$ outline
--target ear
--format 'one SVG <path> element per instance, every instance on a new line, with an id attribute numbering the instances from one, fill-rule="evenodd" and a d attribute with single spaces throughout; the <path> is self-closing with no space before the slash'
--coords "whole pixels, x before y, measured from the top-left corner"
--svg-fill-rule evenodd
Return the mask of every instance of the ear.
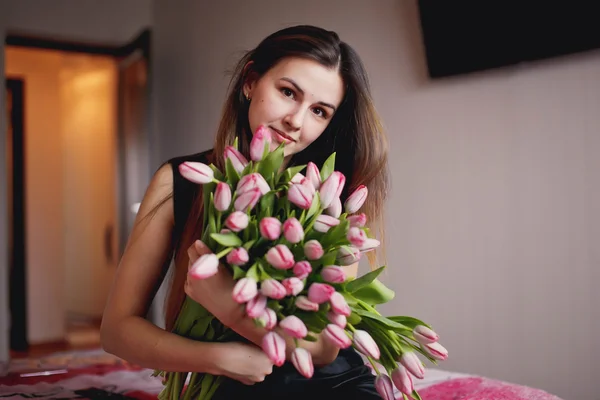
<path id="1" fill-rule="evenodd" d="M 253 61 L 249 61 L 244 67 L 243 72 L 244 82 L 242 88 L 244 95 L 248 94 L 251 98 L 252 94 L 252 91 L 258 79 L 258 74 L 254 71 L 252 67 Z"/>

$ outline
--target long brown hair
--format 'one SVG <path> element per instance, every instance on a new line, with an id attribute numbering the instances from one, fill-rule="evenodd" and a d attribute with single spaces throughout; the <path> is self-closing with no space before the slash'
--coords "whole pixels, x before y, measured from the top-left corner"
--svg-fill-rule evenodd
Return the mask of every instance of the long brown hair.
<path id="1" fill-rule="evenodd" d="M 386 137 L 373 103 L 368 77 L 361 59 L 351 46 L 342 41 L 336 33 L 312 26 L 301 25 L 283 29 L 268 36 L 255 48 L 244 55 L 234 69 L 214 144 L 211 160 L 220 170 L 224 168 L 223 154 L 226 146 L 231 145 L 238 139 L 240 151 L 248 157 L 251 134 L 248 118 L 249 101 L 244 97 L 243 86 L 251 75 L 260 77 L 280 61 L 289 57 L 298 57 L 316 61 L 325 67 L 335 69 L 339 72 L 345 86 L 345 93 L 341 104 L 326 129 L 319 138 L 304 150 L 292 157 L 288 165 L 303 165 L 311 161 L 320 168 L 330 154 L 336 151 L 336 162 L 335 169 L 343 173 L 348 179 L 341 197 L 342 203 L 358 185 L 366 185 L 369 191 L 368 198 L 361 211 L 367 215 L 369 227 L 383 244 L 383 219 L 384 203 L 388 190 L 387 152 L 388 146 Z M 202 230 L 202 196 L 200 192 L 194 202 L 175 252 L 175 269 L 166 306 L 166 328 L 171 330 L 185 296 L 183 288 L 186 278 L 188 258 L 186 249 L 199 237 Z M 372 251 L 369 256 L 372 267 L 376 261 L 376 256 Z M 378 250 L 383 253 L 383 246 Z"/>

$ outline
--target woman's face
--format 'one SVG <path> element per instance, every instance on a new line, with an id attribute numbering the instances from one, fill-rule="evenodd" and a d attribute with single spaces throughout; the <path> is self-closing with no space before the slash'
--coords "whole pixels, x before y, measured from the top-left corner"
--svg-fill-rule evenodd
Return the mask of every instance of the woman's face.
<path id="1" fill-rule="evenodd" d="M 249 119 L 250 128 L 254 133 L 261 124 L 268 128 L 272 136 L 271 150 L 277 148 L 281 143 L 285 143 L 284 152 L 286 159 L 306 148 L 322 134 L 332 119 L 344 96 L 344 87 L 343 82 L 337 70 L 327 68 L 315 61 L 301 58 L 285 58 L 259 78 L 244 85 L 244 94 L 250 96 Z"/>

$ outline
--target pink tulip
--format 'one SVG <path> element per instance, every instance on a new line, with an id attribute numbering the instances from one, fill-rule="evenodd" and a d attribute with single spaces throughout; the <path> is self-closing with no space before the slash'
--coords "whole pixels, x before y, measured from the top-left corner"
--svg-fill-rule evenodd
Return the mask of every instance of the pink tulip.
<path id="1" fill-rule="evenodd" d="M 246 192 L 241 194 L 240 196 L 235 199 L 234 206 L 235 210 L 240 211 L 246 211 L 253 208 L 259 200 L 261 196 L 261 192 L 257 187 Z"/>
<path id="2" fill-rule="evenodd" d="M 435 343 L 431 343 L 423 345 L 423 349 L 430 355 L 434 358 L 442 361 L 447 359 L 448 357 L 448 351 L 438 342 L 433 342 Z"/>
<path id="3" fill-rule="evenodd" d="M 350 316 L 351 310 L 345 299 L 342 294 L 338 292 L 334 292 L 331 296 L 329 300 L 332 310 L 338 314 L 346 316 Z"/>
<path id="4" fill-rule="evenodd" d="M 230 206 L 232 197 L 231 190 L 228 184 L 223 182 L 219 182 L 216 188 L 214 198 L 214 203 L 215 209 L 222 212 L 227 210 Z"/>
<path id="5" fill-rule="evenodd" d="M 275 311 L 269 308 L 265 308 L 265 309 L 262 314 L 258 317 L 259 320 L 267 330 L 271 330 L 276 326 L 277 322 L 277 317 Z"/>
<path id="6" fill-rule="evenodd" d="M 380 246 L 380 241 L 376 239 L 372 238 L 366 238 L 362 246 L 358 247 L 361 253 L 365 253 L 371 251 Z"/>
<path id="7" fill-rule="evenodd" d="M 252 278 L 246 277 L 239 280 L 234 287 L 233 292 L 233 299 L 238 303 L 242 304 L 247 302 L 256 296 L 258 292 L 257 286 L 257 282 Z"/>
<path id="8" fill-rule="evenodd" d="M 298 243 L 303 240 L 304 236 L 304 231 L 301 224 L 296 218 L 293 217 L 288 219 L 284 222 L 282 227 L 283 229 L 284 236 L 286 240 L 293 244 Z"/>
<path id="9" fill-rule="evenodd" d="M 249 257 L 248 253 L 245 248 L 241 247 L 234 249 L 226 255 L 226 259 L 228 264 L 232 265 L 243 266 L 249 261 Z"/>
<path id="10" fill-rule="evenodd" d="M 355 330 L 353 334 L 354 344 L 357 350 L 365 355 L 374 359 L 378 360 L 380 356 L 380 351 L 376 343 L 373 339 L 369 333 L 363 330 Z"/>
<path id="11" fill-rule="evenodd" d="M 258 294 L 246 303 L 246 313 L 249 317 L 254 318 L 260 317 L 266 308 L 267 303 L 267 299 L 264 295 Z"/>
<path id="12" fill-rule="evenodd" d="M 239 211 L 235 211 L 229 215 L 225 221 L 225 226 L 234 232 L 239 232 L 247 227 L 249 222 L 249 218 L 247 214 L 243 212 Z"/>
<path id="13" fill-rule="evenodd" d="M 272 138 L 270 133 L 266 127 L 260 126 L 254 134 L 250 144 L 250 156 L 253 161 L 260 161 L 263 157 L 266 145 L 271 143 Z"/>
<path id="14" fill-rule="evenodd" d="M 347 246 L 339 249 L 337 256 L 337 263 L 344 266 L 350 265 L 355 263 L 359 261 L 361 257 L 360 251 L 356 248 L 352 246 Z"/>
<path id="15" fill-rule="evenodd" d="M 330 311 L 327 313 L 327 317 L 330 322 L 342 328 L 345 328 L 347 324 L 347 320 L 345 316 L 341 314 L 339 314 L 334 311 Z"/>
<path id="16" fill-rule="evenodd" d="M 367 219 L 366 215 L 363 213 L 355 215 L 354 215 L 347 217 L 347 221 L 348 220 L 351 227 L 364 227 L 366 223 Z"/>
<path id="17" fill-rule="evenodd" d="M 306 311 L 318 311 L 319 309 L 319 304 L 316 303 L 311 301 L 305 296 L 298 296 L 295 301 L 295 305 L 299 308 Z"/>
<path id="18" fill-rule="evenodd" d="M 261 234 L 265 239 L 270 240 L 274 240 L 278 239 L 281 234 L 281 228 L 282 224 L 277 218 L 271 217 L 262 218 L 259 224 L 259 229 Z"/>
<path id="19" fill-rule="evenodd" d="M 308 299 L 313 302 L 320 304 L 328 301 L 335 292 L 335 288 L 327 284 L 319 283 L 312 283 L 308 290 Z"/>
<path id="20" fill-rule="evenodd" d="M 321 206 L 323 208 L 327 208 L 334 202 L 335 198 L 340 196 L 342 192 L 345 182 L 346 178 L 342 173 L 338 171 L 334 171 L 322 184 L 319 190 L 320 194 Z"/>
<path id="21" fill-rule="evenodd" d="M 312 377 L 314 373 L 314 368 L 311 355 L 309 351 L 303 348 L 298 347 L 292 352 L 291 359 L 292 363 L 298 372 L 302 375 L 307 379 Z"/>
<path id="22" fill-rule="evenodd" d="M 417 325 L 413 330 L 413 335 L 416 341 L 424 345 L 433 343 L 438 341 L 439 337 L 437 333 L 427 327 L 422 325 Z"/>
<path id="23" fill-rule="evenodd" d="M 412 378 L 407 369 L 403 365 L 398 365 L 398 367 L 391 372 L 391 378 L 393 382 L 395 387 L 403 393 L 409 396 L 413 393 L 414 387 Z"/>
<path id="24" fill-rule="evenodd" d="M 253 189 L 258 188 L 260 191 L 261 195 L 268 193 L 271 189 L 269 185 L 261 174 L 257 173 L 251 173 L 251 174 L 243 176 L 238 183 L 236 189 L 238 196 L 241 194 Z"/>
<path id="25" fill-rule="evenodd" d="M 224 155 L 225 159 L 230 159 L 232 164 L 234 168 L 238 173 L 242 173 L 249 161 L 236 149 L 232 146 L 228 146 L 225 148 Z"/>
<path id="26" fill-rule="evenodd" d="M 324 254 L 324 251 L 321 244 L 316 240 L 311 240 L 307 242 L 306 242 L 304 246 L 304 253 L 306 257 L 310 260 L 317 260 L 321 258 Z"/>
<path id="27" fill-rule="evenodd" d="M 307 165 L 306 176 L 308 180 L 312 183 L 313 187 L 317 190 L 320 188 L 321 184 L 321 177 L 320 172 L 317 166 L 313 162 L 309 162 Z"/>
<path id="28" fill-rule="evenodd" d="M 288 199 L 289 201 L 302 209 L 308 210 L 311 206 L 313 200 L 313 196 L 310 191 L 310 188 L 302 184 L 292 183 L 288 190 Z"/>
<path id="29" fill-rule="evenodd" d="M 331 216 L 324 214 L 322 214 L 317 217 L 313 226 L 314 229 L 319 232 L 325 233 L 331 228 L 340 224 L 340 220 Z"/>
<path id="30" fill-rule="evenodd" d="M 214 275 L 218 272 L 219 260 L 215 254 L 205 254 L 195 261 L 190 268 L 188 273 L 191 278 L 198 279 L 205 279 Z"/>
<path id="31" fill-rule="evenodd" d="M 286 289 L 286 294 L 290 296 L 295 296 L 299 294 L 303 289 L 304 288 L 304 284 L 302 280 L 296 277 L 292 277 L 288 278 L 285 278 L 282 282 L 283 285 Z"/>
<path id="32" fill-rule="evenodd" d="M 414 376 L 419 379 L 423 379 L 425 371 L 422 363 L 414 352 L 408 351 L 403 354 L 400 358 L 399 362 L 403 366 Z"/>
<path id="33" fill-rule="evenodd" d="M 280 367 L 284 364 L 285 360 L 285 353 L 286 343 L 283 337 L 273 331 L 266 333 L 261 342 L 262 346 L 261 347 L 268 357 L 275 365 Z"/>
<path id="34" fill-rule="evenodd" d="M 325 213 L 335 218 L 339 218 L 341 214 L 342 210 L 341 199 L 338 197 L 334 199 L 334 200 L 329 207 L 324 210 Z"/>
<path id="35" fill-rule="evenodd" d="M 353 214 L 357 212 L 363 205 L 367 197 L 368 193 L 368 189 L 365 185 L 360 185 L 348 198 L 345 203 L 344 206 L 346 213 Z"/>
<path id="36" fill-rule="evenodd" d="M 202 163 L 196 162 L 187 162 L 183 162 L 183 163 L 179 165 L 178 169 L 181 175 L 186 179 L 194 183 L 199 184 L 204 184 L 212 182 L 214 178 L 214 171 L 207 165 Z"/>
<path id="37" fill-rule="evenodd" d="M 359 248 L 364 245 L 366 241 L 368 238 L 364 230 L 361 229 L 357 227 L 351 227 L 349 229 L 346 237 L 352 245 L 358 248 Z"/>
<path id="38" fill-rule="evenodd" d="M 343 268 L 338 266 L 327 266 L 321 270 L 321 275 L 324 281 L 331 283 L 342 283 L 346 280 L 346 276 L 345 272 Z"/>
<path id="39" fill-rule="evenodd" d="M 280 320 L 279 326 L 289 335 L 295 338 L 300 339 L 305 338 L 308 332 L 306 326 L 302 320 L 296 316 L 292 315 L 285 317 L 281 322 Z"/>
<path id="40" fill-rule="evenodd" d="M 300 183 L 302 185 L 306 187 L 312 198 L 313 197 L 315 196 L 316 190 L 313 185 L 308 178 L 304 178 Z"/>
<path id="41" fill-rule="evenodd" d="M 261 282 L 261 286 L 260 291 L 264 296 L 274 299 L 283 299 L 286 295 L 286 289 L 280 282 L 275 279 L 270 278 L 265 280 Z"/>
<path id="42" fill-rule="evenodd" d="M 300 173 L 296 173 L 292 178 L 290 181 L 290 183 L 295 183 L 300 184 L 305 177 Z"/>
<path id="43" fill-rule="evenodd" d="M 350 339 L 346 333 L 344 329 L 334 324 L 328 324 L 326 328 L 323 330 L 324 334 L 324 337 L 331 341 L 336 347 L 343 349 L 350 347 L 352 343 Z"/>
<path id="44" fill-rule="evenodd" d="M 312 267 L 310 263 L 307 261 L 299 261 L 294 265 L 293 270 L 294 275 L 298 278 L 302 280 L 306 278 L 312 271 Z"/>
<path id="45" fill-rule="evenodd" d="M 232 232 L 230 229 L 224 228 L 218 233 L 223 234 L 233 233 Z"/>
<path id="46" fill-rule="evenodd" d="M 295 264 L 292 252 L 290 251 L 288 247 L 282 244 L 279 244 L 269 249 L 266 254 L 266 259 L 269 264 L 278 269 L 286 270 L 292 268 Z"/>
<path id="47" fill-rule="evenodd" d="M 379 374 L 375 379 L 375 386 L 378 393 L 382 398 L 384 400 L 395 400 L 394 388 L 390 377 L 384 374 Z"/>

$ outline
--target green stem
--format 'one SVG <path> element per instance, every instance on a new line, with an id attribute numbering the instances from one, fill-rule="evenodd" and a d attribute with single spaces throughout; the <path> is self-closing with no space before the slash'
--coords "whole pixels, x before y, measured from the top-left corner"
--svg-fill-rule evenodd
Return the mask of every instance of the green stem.
<path id="1" fill-rule="evenodd" d="M 366 356 L 376 373 L 377 375 L 381 375 L 380 374 L 379 370 L 375 362 L 371 357 L 367 356 Z"/>
<path id="2" fill-rule="evenodd" d="M 234 249 L 233 247 L 228 247 L 220 252 L 216 255 L 218 259 L 220 259 L 224 256 L 226 255 Z"/>

